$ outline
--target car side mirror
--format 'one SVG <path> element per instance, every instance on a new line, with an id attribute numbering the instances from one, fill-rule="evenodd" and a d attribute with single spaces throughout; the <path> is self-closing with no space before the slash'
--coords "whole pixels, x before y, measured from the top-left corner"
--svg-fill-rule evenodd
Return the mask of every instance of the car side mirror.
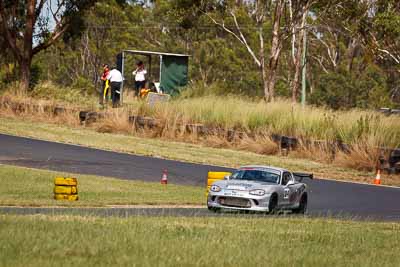
<path id="1" fill-rule="evenodd" d="M 293 180 L 289 180 L 287 184 L 285 185 L 288 186 L 296 184 L 295 183 L 295 181 Z"/>
<path id="2" fill-rule="evenodd" d="M 231 176 L 230 175 L 226 175 L 225 177 L 224 175 L 224 180 L 230 180 Z"/>

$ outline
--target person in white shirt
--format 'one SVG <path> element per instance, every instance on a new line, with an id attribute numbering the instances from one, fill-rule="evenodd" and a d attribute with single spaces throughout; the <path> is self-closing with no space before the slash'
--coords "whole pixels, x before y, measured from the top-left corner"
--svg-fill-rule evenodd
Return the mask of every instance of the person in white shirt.
<path id="1" fill-rule="evenodd" d="M 119 106 L 120 98 L 121 87 L 123 79 L 122 75 L 120 71 L 114 67 L 108 74 L 107 76 L 107 80 L 109 80 L 111 87 L 111 92 L 112 104 L 113 108 L 117 107 Z"/>
<path id="2" fill-rule="evenodd" d="M 144 76 L 148 73 L 147 72 L 142 61 L 137 62 L 137 66 L 136 70 L 131 73 L 135 76 L 135 95 L 137 96 L 141 95 L 140 94 L 141 89 L 145 88 L 146 81 L 146 77 Z"/>

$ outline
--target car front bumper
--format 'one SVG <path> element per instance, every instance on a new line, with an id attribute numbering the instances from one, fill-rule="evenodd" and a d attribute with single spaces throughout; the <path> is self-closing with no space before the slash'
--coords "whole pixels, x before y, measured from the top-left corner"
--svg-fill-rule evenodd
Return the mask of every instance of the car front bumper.
<path id="1" fill-rule="evenodd" d="M 268 212 L 269 201 L 271 196 L 272 195 L 268 194 L 261 196 L 252 195 L 245 191 L 246 192 L 241 191 L 241 192 L 230 190 L 223 190 L 220 192 L 209 192 L 207 200 L 207 204 L 208 208 L 226 209 L 233 210 L 257 211 L 262 212 Z"/>

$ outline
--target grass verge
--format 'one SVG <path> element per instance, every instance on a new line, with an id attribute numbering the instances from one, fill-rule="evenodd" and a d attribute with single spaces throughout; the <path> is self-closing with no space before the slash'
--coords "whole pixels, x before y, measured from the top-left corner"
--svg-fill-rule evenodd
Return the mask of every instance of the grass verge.
<path id="1" fill-rule="evenodd" d="M 0 215 L 0 266 L 7 266 L 266 266 L 394 266 L 400 259 L 397 247 L 400 240 L 400 224 L 341 221 L 322 219 L 290 218 L 185 218 L 156 217 L 107 218 L 74 216 L 22 216 Z"/>
<path id="2" fill-rule="evenodd" d="M 135 205 L 146 204 L 151 205 L 204 204 L 205 200 L 204 192 L 204 188 L 199 187 L 174 185 L 163 186 L 157 183 L 124 180 L 109 178 L 86 175 L 80 175 L 40 170 L 18 167 L 4 165 L 0 165 L 0 205 L 19 206 L 94 206 L 117 205 Z M 57 201 L 53 199 L 54 178 L 59 176 L 64 177 L 78 177 L 78 191 L 80 200 L 71 202 L 67 201 Z"/>
<path id="3" fill-rule="evenodd" d="M 219 166 L 236 167 L 248 164 L 260 164 L 284 167 L 294 171 L 298 171 L 313 172 L 318 178 L 328 178 L 342 180 L 364 182 L 370 183 L 373 179 L 373 172 L 358 171 L 350 168 L 341 167 L 314 161 L 307 159 L 295 158 L 296 155 L 287 157 L 267 155 L 262 155 L 250 152 L 219 148 L 213 148 L 196 144 L 173 142 L 160 139 L 144 138 L 119 134 L 98 133 L 89 128 L 77 128 L 39 122 L 32 123 L 30 120 L 0 117 L 0 133 L 37 138 L 45 140 L 74 144 L 109 150 L 178 160 Z M 398 176 L 392 175 L 383 175 L 382 180 L 383 184 L 392 185 L 400 185 L 400 180 Z"/>

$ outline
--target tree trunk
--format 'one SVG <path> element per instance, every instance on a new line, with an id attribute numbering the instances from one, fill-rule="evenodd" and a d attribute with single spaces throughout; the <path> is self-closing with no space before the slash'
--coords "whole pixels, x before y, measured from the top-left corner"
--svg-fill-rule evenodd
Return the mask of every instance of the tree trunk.
<path id="1" fill-rule="evenodd" d="M 21 84 L 21 89 L 24 89 L 22 90 L 27 91 L 29 88 L 31 77 L 31 68 L 30 70 L 31 63 L 31 59 L 24 59 L 19 62 L 20 68 L 20 72 L 21 76 L 20 80 Z"/>
<path id="2" fill-rule="evenodd" d="M 263 84 L 264 95 L 264 99 L 268 102 L 269 97 L 268 82 L 268 77 L 266 72 L 265 63 L 265 51 L 264 44 L 263 31 L 263 27 L 262 22 L 260 22 L 258 28 L 259 37 L 260 47 L 259 54 L 260 64 L 259 68 L 260 68 L 262 84 Z"/>
<path id="3" fill-rule="evenodd" d="M 349 43 L 348 48 L 348 60 L 347 69 L 350 73 L 352 71 L 353 67 L 353 62 L 354 58 L 356 55 L 356 50 L 358 43 L 357 39 L 356 38 L 352 38 Z"/>
<path id="4" fill-rule="evenodd" d="M 274 102 L 274 90 L 276 82 L 276 68 L 273 70 L 270 69 L 267 81 L 267 84 L 266 91 L 268 91 L 265 98 L 267 102 Z"/>
<path id="5" fill-rule="evenodd" d="M 302 8 L 295 13 L 297 14 L 291 14 L 292 22 L 293 26 L 292 33 L 292 56 L 295 73 L 294 74 L 292 86 L 292 101 L 294 104 L 297 100 L 299 94 L 300 76 L 302 68 L 304 67 L 302 61 L 302 55 L 304 48 L 304 44 L 306 21 L 310 7 L 313 1 L 307 1 L 302 2 Z M 298 37 L 296 40 L 296 26 L 298 33 Z"/>
<path id="6" fill-rule="evenodd" d="M 34 27 L 36 18 L 35 17 L 35 7 L 36 1 L 32 0 L 28 0 L 26 3 L 26 11 L 27 9 L 24 35 L 23 39 L 24 39 L 22 54 L 18 61 L 20 69 L 21 79 L 20 77 L 21 86 L 23 90 L 27 91 L 29 88 L 31 77 L 31 70 L 30 70 L 33 54 L 32 50 L 33 44 L 32 45 Z"/>
<path id="7" fill-rule="evenodd" d="M 301 23 L 300 27 L 301 29 L 299 32 L 296 44 L 297 45 L 297 49 L 296 54 L 294 60 L 295 73 L 294 75 L 292 87 L 292 101 L 294 104 L 297 100 L 298 95 L 299 91 L 299 87 L 300 75 L 302 67 L 301 58 L 303 50 L 303 40 L 305 32 L 305 24 L 307 16 L 308 10 L 308 6 L 307 6 L 303 8 L 303 14 Z"/>
<path id="8" fill-rule="evenodd" d="M 301 55 L 302 51 L 301 42 L 302 37 L 299 37 L 297 41 L 297 49 L 295 58 L 294 67 L 295 71 L 293 80 L 292 85 L 292 101 L 293 103 L 297 102 L 297 100 L 299 89 L 299 84 L 301 68 Z"/>
<path id="9" fill-rule="evenodd" d="M 261 70 L 261 74 L 263 86 L 264 94 L 264 100 L 267 102 L 269 102 L 270 96 L 269 86 L 268 82 L 269 82 L 268 76 L 265 68 L 265 64 L 263 64 L 260 70 Z"/>
<path id="10" fill-rule="evenodd" d="M 267 85 L 264 89 L 265 99 L 268 102 L 274 102 L 274 92 L 276 81 L 276 73 L 280 54 L 282 47 L 282 42 L 280 34 L 280 22 L 284 7 L 284 0 L 278 0 L 275 7 L 273 27 L 271 51 L 269 60 L 268 71 L 268 76 Z"/>

